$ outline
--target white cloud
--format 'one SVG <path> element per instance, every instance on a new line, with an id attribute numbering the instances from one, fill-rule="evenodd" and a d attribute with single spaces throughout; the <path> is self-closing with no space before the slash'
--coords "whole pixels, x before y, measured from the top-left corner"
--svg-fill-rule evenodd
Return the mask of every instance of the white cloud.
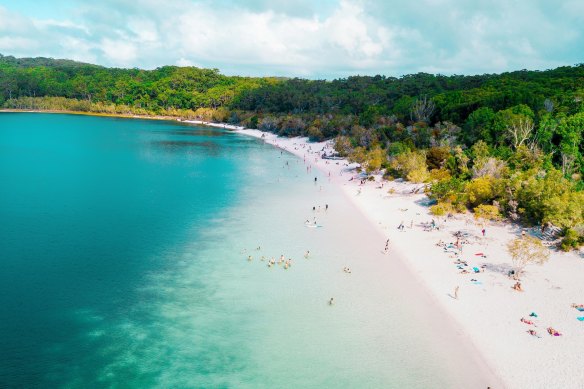
<path id="1" fill-rule="evenodd" d="M 133 43 L 120 40 L 112 40 L 108 38 L 104 38 L 100 43 L 99 47 L 107 59 L 113 64 L 123 66 L 132 66 L 136 59 L 138 50 L 135 44 Z"/>
<path id="2" fill-rule="evenodd" d="M 6 55 L 66 57 L 99 63 L 103 65 L 151 68 L 167 64 L 196 65 L 206 67 L 216 67 L 229 74 L 256 75 L 278 75 L 333 78 L 357 73 L 397 75 L 426 71 L 448 74 L 495 72 L 526 68 L 543 68 L 580 62 L 584 28 L 577 20 L 582 19 L 582 1 L 561 0 L 554 4 L 541 0 L 474 2 L 462 2 L 455 0 L 424 0 L 398 4 L 376 0 L 329 0 L 318 2 L 303 0 L 296 7 L 285 1 L 252 0 L 235 4 L 229 0 L 169 0 L 162 6 L 156 0 L 79 0 L 79 7 L 66 14 L 34 18 L 0 7 L 0 52 Z"/>

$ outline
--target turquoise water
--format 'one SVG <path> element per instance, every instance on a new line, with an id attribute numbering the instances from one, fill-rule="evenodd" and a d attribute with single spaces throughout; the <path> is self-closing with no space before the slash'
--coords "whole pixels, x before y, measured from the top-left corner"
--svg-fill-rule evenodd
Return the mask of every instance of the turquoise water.
<path id="1" fill-rule="evenodd" d="M 453 333 L 437 336 L 427 318 L 437 314 L 422 301 L 411 304 L 400 295 L 409 277 L 395 261 L 380 265 L 378 248 L 362 249 L 350 242 L 368 240 L 376 232 L 362 219 L 347 220 L 352 205 L 315 170 L 307 177 L 303 161 L 257 140 L 218 129 L 202 128 L 171 122 L 117 119 L 69 115 L 2 113 L 0 123 L 0 387 L 158 387 L 235 388 L 476 387 L 485 383 L 465 351 L 452 346 Z M 294 258 L 292 268 L 270 267 L 261 258 L 280 257 Z M 305 228 L 303 221 L 316 216 L 323 228 Z M 329 204 L 331 210 L 312 212 L 311 206 Z M 349 276 L 341 270 L 346 265 L 354 269 Z M 326 303 L 332 295 L 337 302 L 333 307 Z M 461 365 L 471 374 L 460 374 Z M 309 260 L 302 256 L 310 248 Z"/>

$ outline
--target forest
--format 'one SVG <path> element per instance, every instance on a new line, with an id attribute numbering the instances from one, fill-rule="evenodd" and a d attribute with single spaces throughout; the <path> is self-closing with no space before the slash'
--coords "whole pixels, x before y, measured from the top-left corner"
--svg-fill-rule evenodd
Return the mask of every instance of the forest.
<path id="1" fill-rule="evenodd" d="M 584 64 L 541 71 L 522 70 L 498 74 L 444 76 L 421 73 L 397 77 L 381 76 L 355 76 L 332 80 L 312 80 L 292 78 L 225 76 L 216 69 L 166 66 L 151 70 L 109 68 L 67 60 L 44 58 L 18 58 L 0 55 L 0 106 L 7 109 L 74 111 L 127 115 L 155 115 L 231 123 L 272 132 L 285 136 L 307 136 L 314 140 L 334 139 L 339 154 L 359 163 L 367 173 L 383 171 L 386 177 L 427 183 L 428 194 L 435 202 L 431 210 L 437 215 L 470 210 L 479 218 L 489 220 L 509 219 L 526 225 L 555 226 L 561 229 L 563 249 L 567 250 L 584 244 L 584 141 Z"/>

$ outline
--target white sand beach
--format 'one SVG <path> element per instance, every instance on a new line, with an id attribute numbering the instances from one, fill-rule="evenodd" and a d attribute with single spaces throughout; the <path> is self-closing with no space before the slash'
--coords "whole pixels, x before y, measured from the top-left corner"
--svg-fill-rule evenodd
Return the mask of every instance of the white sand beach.
<path id="1" fill-rule="evenodd" d="M 460 215 L 440 220 L 430 215 L 426 206 L 427 197 L 422 193 L 421 186 L 403 182 L 382 182 L 380 177 L 362 184 L 353 166 L 344 160 L 326 160 L 321 158 L 323 151 L 332 152 L 331 142 L 309 143 L 306 138 L 282 138 L 269 133 L 222 124 L 189 121 L 195 124 L 203 124 L 235 130 L 243 134 L 261 138 L 266 142 L 291 152 L 329 177 L 329 182 L 342 190 L 379 231 L 379 250 L 383 251 L 387 238 L 392 260 L 403 261 L 415 276 L 418 285 L 422 285 L 433 301 L 451 317 L 462 338 L 473 345 L 495 375 L 509 388 L 584 388 L 584 322 L 576 319 L 584 314 L 570 305 L 584 303 L 584 256 L 582 252 L 563 253 L 553 250 L 549 261 L 542 266 L 528 266 L 522 278 L 522 293 L 513 289 L 515 281 L 507 275 L 513 263 L 506 249 L 506 243 L 522 233 L 517 226 L 504 223 L 481 225 L 475 223 L 471 215 Z M 451 250 L 435 245 L 440 241 L 448 244 L 457 240 L 453 233 L 463 231 L 463 251 L 459 258 L 466 263 L 458 262 Z M 552 336 L 546 331 L 551 326 L 562 336 Z M 427 228 L 433 219 L 437 223 L 438 229 Z M 402 222 L 404 227 L 401 231 L 397 228 Z M 537 336 L 529 334 L 529 330 L 534 330 Z M 485 236 L 480 232 L 485 227 Z"/>

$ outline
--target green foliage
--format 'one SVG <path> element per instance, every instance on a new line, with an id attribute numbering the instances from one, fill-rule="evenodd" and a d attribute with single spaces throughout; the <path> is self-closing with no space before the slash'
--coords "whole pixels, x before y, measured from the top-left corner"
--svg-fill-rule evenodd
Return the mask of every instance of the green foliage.
<path id="1" fill-rule="evenodd" d="M 438 201 L 439 202 L 446 202 L 452 204 L 466 203 L 468 196 L 465 192 L 465 181 L 459 178 L 451 177 L 451 178 L 438 181 L 439 182 L 432 183 L 429 197 Z"/>
<path id="2" fill-rule="evenodd" d="M 471 113 L 466 120 L 464 127 L 464 131 L 461 137 L 463 142 L 467 145 L 471 145 L 480 140 L 493 144 L 495 135 L 494 130 L 495 112 L 490 107 L 481 107 Z"/>
<path id="3" fill-rule="evenodd" d="M 482 204 L 489 203 L 498 198 L 502 193 L 502 186 L 500 181 L 491 176 L 482 176 L 484 177 L 479 177 L 472 180 L 466 184 L 465 192 L 468 194 L 468 200 L 470 205 L 474 207 L 478 206 Z"/>
<path id="4" fill-rule="evenodd" d="M 542 204 L 542 223 L 550 223 L 556 226 L 567 228 L 574 226 L 580 225 L 584 223 L 584 192 L 578 192 L 566 191 L 558 195 L 551 194 L 551 197 L 543 199 Z"/>
<path id="5" fill-rule="evenodd" d="M 418 183 L 425 182 L 429 177 L 429 173 L 427 169 L 425 152 L 419 151 L 408 151 L 408 152 L 395 156 L 390 163 L 390 167 L 394 173 L 395 176 L 405 178 L 410 181 Z"/>
<path id="6" fill-rule="evenodd" d="M 426 160 L 427 166 L 429 170 L 436 169 L 440 169 L 445 166 L 446 161 L 450 156 L 450 148 L 443 146 L 441 147 L 433 147 L 429 148 L 426 154 Z"/>
<path id="7" fill-rule="evenodd" d="M 438 217 L 447 215 L 448 214 L 453 212 L 454 210 L 451 204 L 447 203 L 437 203 L 439 204 L 432 205 L 429 209 L 431 214 Z"/>
<path id="8" fill-rule="evenodd" d="M 387 151 L 390 156 L 394 156 L 408 152 L 412 150 L 412 146 L 402 142 L 392 142 L 388 147 Z"/>
<path id="9" fill-rule="evenodd" d="M 560 247 L 563 251 L 568 251 L 579 248 L 580 246 L 584 245 L 584 234 L 580 233 L 574 229 L 570 228 L 565 231 L 561 242 Z"/>
<path id="10" fill-rule="evenodd" d="M 498 206 L 493 205 L 481 204 L 473 209 L 475 219 L 480 220 L 480 219 L 487 220 L 496 221 L 501 219 L 500 211 Z"/>

